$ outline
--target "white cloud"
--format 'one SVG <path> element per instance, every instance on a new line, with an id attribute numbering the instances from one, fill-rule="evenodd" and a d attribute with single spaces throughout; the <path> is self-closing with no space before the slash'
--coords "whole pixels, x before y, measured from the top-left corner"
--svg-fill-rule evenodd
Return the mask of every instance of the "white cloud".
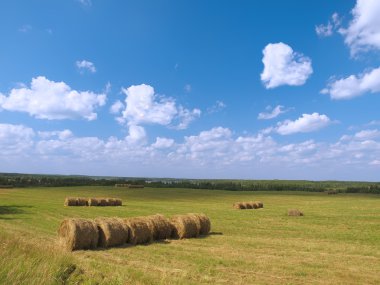
<path id="1" fill-rule="evenodd" d="M 366 73 L 361 74 L 358 76 L 354 75 L 350 75 L 349 77 L 333 81 L 334 82 L 329 83 L 327 87 L 320 92 L 324 94 L 329 94 L 332 99 L 340 100 L 345 99 L 351 99 L 363 95 L 367 93 L 376 93 L 380 92 L 380 67 L 370 71 Z"/>
<path id="2" fill-rule="evenodd" d="M 330 19 L 326 25 L 324 25 L 322 24 L 315 27 L 315 30 L 318 36 L 323 37 L 328 37 L 332 35 L 336 29 L 338 29 L 341 24 L 341 20 L 338 14 L 339 13 L 334 13 L 331 17 L 331 21 Z"/>
<path id="3" fill-rule="evenodd" d="M 62 131 L 42 131 L 38 132 L 38 134 L 42 139 L 46 139 L 54 137 L 58 137 L 60 140 L 64 140 L 69 138 L 72 137 L 73 137 L 73 133 L 70 130 L 66 129 Z"/>
<path id="4" fill-rule="evenodd" d="M 32 78 L 31 87 L 15 88 L 10 91 L 9 96 L 0 95 L 0 107 L 5 110 L 12 111 L 26 112 L 39 119 L 57 120 L 68 119 L 74 119 L 83 118 L 89 121 L 97 119 L 97 115 L 94 111 L 99 106 L 103 106 L 106 101 L 106 94 L 98 94 L 88 91 L 81 92 L 71 89 L 65 82 L 57 82 L 51 81 L 42 76 Z"/>
<path id="5" fill-rule="evenodd" d="M 264 69 L 261 75 L 261 79 L 267 89 L 274 88 L 283 85 L 299 86 L 304 84 L 313 71 L 310 58 L 307 57 L 299 53 L 293 51 L 291 47 L 281 42 L 280 43 L 268 44 L 263 51 L 263 57 Z"/>
<path id="6" fill-rule="evenodd" d="M 357 139 L 362 140 L 369 140 L 374 139 L 380 137 L 380 131 L 376 129 L 371 129 L 373 130 L 363 130 L 358 132 L 353 136 Z"/>
<path id="7" fill-rule="evenodd" d="M 186 109 L 181 106 L 179 106 L 178 109 L 178 115 L 179 123 L 173 128 L 180 130 L 186 129 L 191 122 L 200 117 L 201 113 L 200 109 L 194 108 L 196 109 L 190 110 Z"/>
<path id="8" fill-rule="evenodd" d="M 207 109 L 207 113 L 211 114 L 214 113 L 219 112 L 226 108 L 227 106 L 223 101 L 217 100 L 214 105 L 210 107 Z"/>
<path id="9" fill-rule="evenodd" d="M 94 64 L 94 63 L 85 60 L 79 61 L 80 60 L 76 61 L 76 65 L 79 71 L 81 72 L 88 71 L 92 73 L 94 73 L 96 72 L 96 68 Z"/>
<path id="10" fill-rule="evenodd" d="M 124 104 L 119 100 L 115 102 L 110 108 L 110 112 L 113 114 L 119 114 L 124 107 Z"/>
<path id="11" fill-rule="evenodd" d="M 359 52 L 371 50 L 380 50 L 380 1 L 376 0 L 357 0 L 356 5 L 351 12 L 353 17 L 349 25 L 346 29 L 340 29 L 340 33 L 345 37 L 345 43 L 350 47 L 351 55 L 355 56 Z"/>
<path id="12" fill-rule="evenodd" d="M 152 147 L 156 149 L 163 149 L 172 147 L 174 144 L 174 140 L 172 139 L 165 138 L 161 137 L 157 137 L 155 143 L 152 144 Z"/>
<path id="13" fill-rule="evenodd" d="M 35 136 L 35 132 L 30 128 L 22 125 L 4 124 L 0 124 L 0 156 L 18 154 L 28 150 L 33 146 L 33 137 Z"/>
<path id="14" fill-rule="evenodd" d="M 145 129 L 143 127 L 135 125 L 130 125 L 129 128 L 129 134 L 126 138 L 126 141 L 132 144 L 145 144 L 147 136 L 146 133 Z"/>
<path id="15" fill-rule="evenodd" d="M 260 178 L 325 179 L 378 179 L 378 169 L 380 153 L 380 137 L 373 135 L 375 130 L 364 130 L 354 135 L 345 135 L 346 139 L 333 143 L 319 142 L 312 139 L 295 143 L 281 143 L 266 135 L 260 134 L 236 136 L 229 128 L 217 127 L 189 136 L 176 142 L 171 138 L 157 137 L 153 143 L 146 144 L 146 132 L 141 126 L 130 126 L 129 135 L 123 139 L 112 137 L 105 139 L 94 137 L 77 137 L 69 130 L 45 132 L 37 132 L 27 127 L 19 125 L 0 124 L 0 139 L 2 170 L 11 172 L 21 168 L 26 172 L 61 173 L 77 173 L 95 175 L 110 175 L 190 177 Z"/>
<path id="16" fill-rule="evenodd" d="M 281 114 L 285 113 L 289 110 L 284 110 L 284 106 L 278 105 L 270 112 L 264 112 L 259 113 L 258 118 L 260 120 L 265 120 L 272 119 L 277 117 Z M 270 111 L 271 107 L 269 105 L 266 109 L 269 111 Z"/>
<path id="17" fill-rule="evenodd" d="M 301 117 L 294 121 L 288 120 L 279 123 L 275 129 L 276 132 L 282 135 L 288 135 L 296 133 L 304 133 L 316 131 L 325 127 L 331 124 L 331 120 L 325 115 L 314 112 L 315 113 L 309 114 L 303 114 Z"/>
<path id="18" fill-rule="evenodd" d="M 179 129 L 183 129 L 187 128 L 190 122 L 200 116 L 201 112 L 199 109 L 188 110 L 180 105 L 177 105 L 173 98 L 155 94 L 153 87 L 143 84 L 139 85 L 134 85 L 122 90 L 126 96 L 125 103 L 125 108 L 120 116 L 116 118 L 120 122 L 136 125 L 147 124 L 155 124 L 162 125 Z"/>
<path id="19" fill-rule="evenodd" d="M 327 25 L 324 25 L 322 24 L 315 27 L 315 30 L 318 36 L 323 37 L 328 37 L 332 35 L 333 33 L 333 26 L 329 21 Z"/>

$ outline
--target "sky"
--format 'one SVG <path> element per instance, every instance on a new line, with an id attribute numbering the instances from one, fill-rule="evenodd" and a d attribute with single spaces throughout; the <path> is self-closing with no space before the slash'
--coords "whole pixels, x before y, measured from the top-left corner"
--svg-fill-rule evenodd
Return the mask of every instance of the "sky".
<path id="1" fill-rule="evenodd" d="M 61 1 L 41 0 L 3 0 L 0 4 L 0 172 L 97 175 L 104 176 L 194 178 L 345 180 L 380 181 L 380 12 L 380 0 L 282 0 L 258 1 L 196 0 L 136 0 L 132 1 L 72 0 Z"/>

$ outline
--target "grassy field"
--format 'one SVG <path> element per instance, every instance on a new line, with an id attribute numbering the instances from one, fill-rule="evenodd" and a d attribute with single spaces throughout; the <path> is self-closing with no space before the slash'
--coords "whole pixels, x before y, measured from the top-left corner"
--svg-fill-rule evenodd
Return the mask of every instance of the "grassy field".
<path id="1" fill-rule="evenodd" d="M 121 189 L 110 187 L 67 187 L 54 188 L 0 189 L 0 284 L 201 284 L 380 284 L 380 196 L 351 194 L 327 195 L 323 193 L 275 192 L 241 192 L 206 190 L 166 189 Z M 161 213 L 168 216 L 188 212 L 203 212 L 212 219 L 212 234 L 204 238 L 181 240 L 173 240 L 142 246 L 115 248 L 104 250 L 68 252 L 61 250 L 57 244 L 56 231 L 63 217 L 88 217 L 111 216 L 128 217 Z M 63 201 L 66 196 L 112 196 L 122 198 L 125 205 L 121 207 L 63 207 Z M 264 202 L 264 210 L 236 210 L 231 207 L 234 201 L 260 200 Z M 298 208 L 304 211 L 305 217 L 287 217 L 286 212 L 292 208 Z"/>

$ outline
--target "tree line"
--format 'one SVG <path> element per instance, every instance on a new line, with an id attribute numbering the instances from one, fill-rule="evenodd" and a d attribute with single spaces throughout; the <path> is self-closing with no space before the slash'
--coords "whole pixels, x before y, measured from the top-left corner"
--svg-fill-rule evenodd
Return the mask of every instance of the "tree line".
<path id="1" fill-rule="evenodd" d="M 78 186 L 113 186 L 116 184 L 125 184 L 144 185 L 145 187 L 166 188 L 206 189 L 213 190 L 246 191 L 294 191 L 321 192 L 334 191 L 337 193 L 367 193 L 380 194 L 380 182 L 360 182 L 338 181 L 316 181 L 294 180 L 208 180 L 186 179 L 161 179 L 139 178 L 113 177 L 70 176 L 60 175 L 21 174 L 0 173 L 0 186 L 27 187 L 43 187 Z"/>

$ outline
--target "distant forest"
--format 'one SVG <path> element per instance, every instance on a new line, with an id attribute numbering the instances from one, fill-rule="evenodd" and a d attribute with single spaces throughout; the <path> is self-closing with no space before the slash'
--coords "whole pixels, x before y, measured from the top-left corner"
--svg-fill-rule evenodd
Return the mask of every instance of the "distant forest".
<path id="1" fill-rule="evenodd" d="M 145 187 L 166 188 L 210 189 L 215 190 L 246 191 L 295 191 L 318 192 L 329 192 L 330 194 L 345 193 L 367 193 L 380 194 L 380 182 L 359 182 L 337 181 L 317 181 L 295 180 L 209 180 L 187 179 L 171 179 L 165 178 L 161 179 L 143 178 L 113 177 L 83 176 L 48 175 L 30 174 L 6 173 L 0 173 L 0 187 L 6 188 L 13 187 L 49 187 L 72 186 L 113 186 L 116 184 L 125 184 L 144 185 Z"/>

